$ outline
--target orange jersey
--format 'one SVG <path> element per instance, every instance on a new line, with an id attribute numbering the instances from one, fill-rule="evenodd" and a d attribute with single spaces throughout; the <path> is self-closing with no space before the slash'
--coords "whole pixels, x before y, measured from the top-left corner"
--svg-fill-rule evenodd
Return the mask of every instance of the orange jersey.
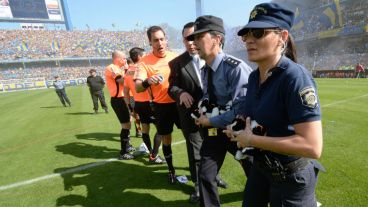
<path id="1" fill-rule="evenodd" d="M 125 96 L 122 94 L 124 93 L 123 89 L 124 85 L 121 83 L 116 82 L 116 78 L 120 76 L 124 77 L 124 70 L 120 68 L 117 65 L 111 64 L 105 68 L 105 79 L 107 87 L 110 93 L 110 96 L 113 97 L 121 97 Z"/>
<path id="2" fill-rule="evenodd" d="M 169 81 L 168 81 L 170 73 L 170 69 L 168 63 L 177 56 L 175 53 L 167 51 L 165 57 L 161 58 L 157 57 L 151 53 L 143 57 L 140 62 L 137 71 L 135 72 L 134 79 L 138 79 L 144 81 L 145 79 L 158 74 L 162 75 L 163 79 L 162 83 L 156 85 L 152 84 L 151 86 L 153 98 L 153 101 L 157 103 L 171 103 L 175 102 L 168 94 Z"/>
<path id="3" fill-rule="evenodd" d="M 136 66 L 131 66 L 127 71 L 124 77 L 124 87 L 129 88 L 130 92 L 134 98 L 134 100 L 138 102 L 143 102 L 151 100 L 149 94 L 147 90 L 143 92 L 138 93 L 136 92 L 134 80 L 133 80 L 136 69 L 137 69 Z"/>

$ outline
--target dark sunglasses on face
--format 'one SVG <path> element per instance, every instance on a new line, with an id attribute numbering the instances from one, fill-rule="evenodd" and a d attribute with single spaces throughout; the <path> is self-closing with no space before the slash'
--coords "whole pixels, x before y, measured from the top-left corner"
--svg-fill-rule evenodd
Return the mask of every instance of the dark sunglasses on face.
<path id="1" fill-rule="evenodd" d="M 242 35 L 242 40 L 245 41 L 246 41 L 247 38 L 251 36 L 255 38 L 256 39 L 260 39 L 266 35 L 267 34 L 271 32 L 277 32 L 281 31 L 277 29 L 263 28 L 256 28 L 252 29 L 248 29 L 246 30 L 244 35 Z"/>

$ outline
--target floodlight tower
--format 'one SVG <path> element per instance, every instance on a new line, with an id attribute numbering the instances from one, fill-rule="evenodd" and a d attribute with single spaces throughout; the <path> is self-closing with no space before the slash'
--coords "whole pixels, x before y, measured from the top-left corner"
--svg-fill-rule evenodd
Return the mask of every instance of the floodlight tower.
<path id="1" fill-rule="evenodd" d="M 202 0 L 195 0 L 196 4 L 196 17 L 202 16 L 203 14 L 203 4 Z"/>

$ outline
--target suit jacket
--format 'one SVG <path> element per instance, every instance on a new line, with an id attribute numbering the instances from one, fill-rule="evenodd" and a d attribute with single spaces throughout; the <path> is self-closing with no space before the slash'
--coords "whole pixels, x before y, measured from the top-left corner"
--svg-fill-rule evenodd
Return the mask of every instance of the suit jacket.
<path id="1" fill-rule="evenodd" d="M 183 130 L 191 132 L 197 131 L 198 129 L 190 115 L 192 109 L 187 109 L 184 105 L 180 105 L 180 96 L 183 92 L 187 92 L 193 97 L 194 101 L 192 108 L 196 108 L 198 101 L 202 98 L 203 94 L 200 84 L 200 82 L 195 70 L 196 70 L 191 57 L 188 52 L 185 52 L 169 62 L 169 66 L 171 70 L 169 78 L 169 88 L 168 92 L 171 98 L 176 101 L 180 119 Z"/>

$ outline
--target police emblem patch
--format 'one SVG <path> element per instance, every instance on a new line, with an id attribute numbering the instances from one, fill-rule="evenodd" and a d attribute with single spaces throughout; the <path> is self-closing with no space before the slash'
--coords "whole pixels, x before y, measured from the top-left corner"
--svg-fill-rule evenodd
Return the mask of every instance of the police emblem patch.
<path id="1" fill-rule="evenodd" d="M 309 86 L 301 90 L 299 93 L 303 106 L 304 105 L 311 108 L 315 108 L 317 105 L 317 97 L 314 88 Z"/>
<path id="2" fill-rule="evenodd" d="M 255 18 L 257 14 L 257 10 L 254 10 L 251 12 L 250 19 L 254 19 Z"/>

